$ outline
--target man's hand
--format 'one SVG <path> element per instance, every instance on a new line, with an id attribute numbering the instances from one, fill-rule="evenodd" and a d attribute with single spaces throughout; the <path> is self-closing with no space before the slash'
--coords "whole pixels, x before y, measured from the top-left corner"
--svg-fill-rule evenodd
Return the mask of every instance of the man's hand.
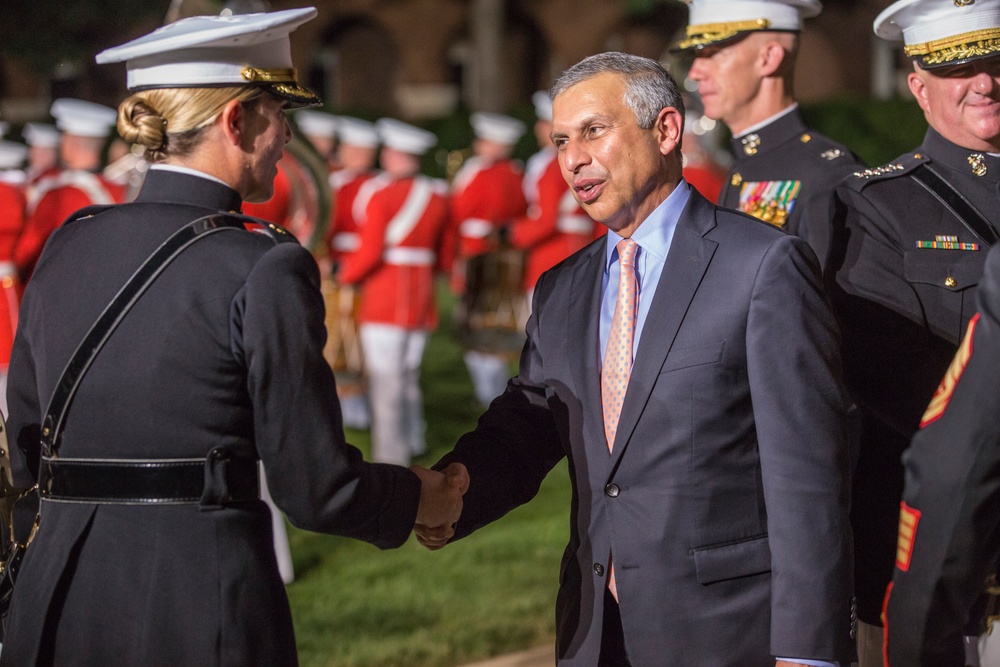
<path id="1" fill-rule="evenodd" d="M 420 544 L 431 550 L 441 549 L 454 534 L 454 525 L 461 516 L 463 497 L 469 486 L 470 480 L 466 467 L 459 463 L 452 463 L 441 472 L 431 471 L 416 465 L 409 468 L 421 479 L 421 493 L 414 531 Z"/>

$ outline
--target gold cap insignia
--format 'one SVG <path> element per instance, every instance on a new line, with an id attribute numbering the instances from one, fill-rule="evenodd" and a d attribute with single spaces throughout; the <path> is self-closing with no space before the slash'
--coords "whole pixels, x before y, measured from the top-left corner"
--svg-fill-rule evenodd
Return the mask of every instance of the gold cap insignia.
<path id="1" fill-rule="evenodd" d="M 692 25 L 688 26 L 686 32 L 686 38 L 681 41 L 674 47 L 673 51 L 682 51 L 690 49 L 700 49 L 713 44 L 729 40 L 743 32 L 767 30 L 771 24 L 771 20 L 764 18 L 741 21 L 722 22 L 710 24 Z"/>

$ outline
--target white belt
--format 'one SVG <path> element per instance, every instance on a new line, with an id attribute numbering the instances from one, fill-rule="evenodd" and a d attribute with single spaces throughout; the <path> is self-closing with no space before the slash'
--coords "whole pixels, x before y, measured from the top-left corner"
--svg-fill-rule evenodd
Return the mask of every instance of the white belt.
<path id="1" fill-rule="evenodd" d="M 575 234 L 588 235 L 593 233 L 594 227 L 594 222 L 589 216 L 577 215 L 571 216 L 559 216 L 557 223 L 557 228 L 559 232 L 570 234 Z"/>
<path id="2" fill-rule="evenodd" d="M 436 255 L 434 251 L 428 248 L 408 247 L 392 247 L 386 249 L 383 254 L 383 260 L 386 264 L 402 266 L 433 266 L 436 261 Z"/>
<path id="3" fill-rule="evenodd" d="M 347 232 L 343 232 L 334 235 L 333 240 L 333 248 L 336 250 L 346 252 L 352 252 L 357 250 L 360 244 L 360 238 L 357 233 Z"/>
<path id="4" fill-rule="evenodd" d="M 476 218 L 470 218 L 465 220 L 461 223 L 459 228 L 460 234 L 466 237 L 479 239 L 487 237 L 494 229 L 495 225 L 487 220 Z"/>

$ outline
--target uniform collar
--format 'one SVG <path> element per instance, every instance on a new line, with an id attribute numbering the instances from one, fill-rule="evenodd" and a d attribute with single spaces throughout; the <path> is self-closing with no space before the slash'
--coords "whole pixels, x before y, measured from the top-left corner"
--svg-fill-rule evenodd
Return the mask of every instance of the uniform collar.
<path id="1" fill-rule="evenodd" d="M 806 143 L 811 139 L 800 111 L 797 106 L 781 114 L 771 122 L 753 131 L 731 138 L 731 146 L 737 161 L 744 161 L 766 152 L 792 139 L 800 140 Z"/>
<path id="2" fill-rule="evenodd" d="M 980 177 L 991 182 L 1000 182 L 1000 157 L 984 152 L 968 150 L 949 141 L 929 126 L 922 145 L 922 147 L 935 163 L 939 163 L 960 173 Z"/>
<path id="3" fill-rule="evenodd" d="M 241 210 L 242 199 L 236 191 L 220 182 L 191 173 L 160 169 L 150 169 L 147 174 L 135 202 L 152 202 L 191 205 L 212 209 L 237 212 Z"/>

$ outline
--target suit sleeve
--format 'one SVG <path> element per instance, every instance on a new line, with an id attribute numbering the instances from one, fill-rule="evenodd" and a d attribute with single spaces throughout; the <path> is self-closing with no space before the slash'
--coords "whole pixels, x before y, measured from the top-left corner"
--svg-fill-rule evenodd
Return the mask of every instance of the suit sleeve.
<path id="1" fill-rule="evenodd" d="M 296 244 L 280 244 L 267 252 L 252 270 L 243 289 L 237 294 L 231 310 L 234 352 L 248 368 L 247 389 L 253 407 L 257 450 L 267 472 L 270 494 L 292 523 L 304 529 L 326 532 L 365 540 L 385 549 L 405 543 L 414 524 L 420 490 L 419 478 L 403 467 L 363 462 L 361 453 L 345 441 L 333 373 L 322 355 L 326 334 L 317 266 L 308 252 Z"/>
<path id="2" fill-rule="evenodd" d="M 824 294 L 815 256 L 803 240 L 783 235 L 766 250 L 754 283 L 747 328 L 747 367 L 756 424 L 772 566 L 772 654 L 849 662 L 854 649 L 851 634 L 852 577 L 851 528 L 849 521 L 850 458 L 846 430 L 846 393 L 842 387 L 838 330 Z"/>
<path id="3" fill-rule="evenodd" d="M 925 418 L 925 426 L 916 434 L 904 457 L 906 475 L 904 498 L 910 520 L 905 528 L 901 521 L 900 550 L 887 607 L 888 654 L 891 667 L 963 663 L 962 627 L 988 573 L 995 571 L 1000 540 L 1000 470 L 1000 392 L 996 391 L 996 377 L 1000 364 L 1000 254 L 994 249 L 988 257 L 986 271 L 978 293 L 978 313 Z"/>
<path id="4" fill-rule="evenodd" d="M 521 357 L 518 376 L 510 380 L 505 392 L 494 400 L 479 420 L 475 430 L 461 437 L 454 449 L 435 465 L 435 469 L 440 469 L 453 462 L 461 462 L 468 468 L 471 484 L 465 496 L 462 515 L 456 527 L 456 540 L 497 519 L 534 497 L 546 475 L 565 455 L 550 403 L 549 392 L 544 383 L 542 353 L 538 346 L 538 335 L 545 290 L 541 279 L 536 288 L 532 312 L 527 325 L 527 339 Z"/>

